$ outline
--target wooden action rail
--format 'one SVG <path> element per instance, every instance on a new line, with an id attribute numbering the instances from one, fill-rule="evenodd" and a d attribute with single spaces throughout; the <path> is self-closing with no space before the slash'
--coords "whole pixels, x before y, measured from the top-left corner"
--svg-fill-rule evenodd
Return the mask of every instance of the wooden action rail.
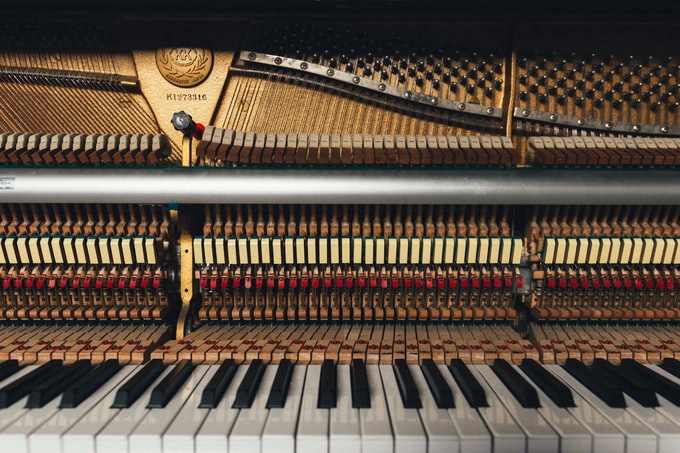
<path id="1" fill-rule="evenodd" d="M 539 255 L 543 250 L 546 237 L 673 237 L 680 236 L 680 209 L 676 206 L 637 206 L 633 205 L 623 206 L 567 206 L 536 207 L 528 220 L 525 235 L 529 241 L 527 249 L 532 261 L 540 261 Z"/>
<path id="2" fill-rule="evenodd" d="M 68 165 L 72 166 L 89 165 L 137 166 L 156 165 L 162 162 L 170 156 L 172 151 L 171 145 L 167 137 L 161 134 L 101 134 L 3 133 L 0 136 L 0 165 Z"/>
<path id="3" fill-rule="evenodd" d="M 369 364 L 390 364 L 397 359 L 405 359 L 410 363 L 418 363 L 424 359 L 432 359 L 439 363 L 449 363 L 451 359 L 459 358 L 470 364 L 492 363 L 495 358 L 502 358 L 514 363 L 520 363 L 523 358 L 538 359 L 538 352 L 532 343 L 524 339 L 507 324 L 486 325 L 444 324 L 322 324 L 283 323 L 279 324 L 206 324 L 179 340 L 171 340 L 153 352 L 150 358 L 158 358 L 169 364 L 186 358 L 197 364 L 215 364 L 227 359 L 233 359 L 241 363 L 248 363 L 255 359 L 276 363 L 285 358 L 300 364 L 320 363 L 327 358 L 345 364 L 354 359 L 363 359 Z"/>
<path id="4" fill-rule="evenodd" d="M 544 323 L 546 324 L 530 324 L 529 337 L 540 353 L 541 361 L 546 364 L 553 363 L 563 364 L 566 359 L 573 358 L 589 364 L 596 358 L 601 358 L 617 364 L 623 359 L 634 359 L 641 362 L 659 363 L 666 358 L 680 358 L 680 329 L 675 325 L 653 324 L 638 325 L 634 324 L 629 325 L 623 324 L 595 325 L 561 324 Z"/>
<path id="5" fill-rule="evenodd" d="M 511 236 L 510 220 L 511 214 L 509 206 L 485 206 L 385 205 L 374 206 L 328 205 L 205 205 L 204 211 L 203 236 L 241 237 L 266 236 L 290 237 L 331 236 L 394 237 L 495 236 Z"/>
<path id="6" fill-rule="evenodd" d="M 0 361 L 17 360 L 23 365 L 48 362 L 50 360 L 62 360 L 66 363 L 72 363 L 78 360 L 91 360 L 95 365 L 111 359 L 118 360 L 120 364 L 139 364 L 149 360 L 151 351 L 158 345 L 168 340 L 170 333 L 169 327 L 160 325 L 113 325 L 85 324 L 83 325 L 60 325 L 6 326 L 0 332 Z"/>
<path id="7" fill-rule="evenodd" d="M 391 135 L 320 133 L 254 133 L 207 126 L 201 139 L 196 146 L 196 161 L 198 165 L 218 166 L 239 165 L 390 165 L 406 166 L 410 165 L 429 166 L 514 166 L 520 164 L 520 155 L 509 137 L 499 136 L 445 136 L 423 135 Z"/>
<path id="8" fill-rule="evenodd" d="M 152 205 L 102 204 L 90 205 L 46 203 L 36 204 L 22 203 L 18 204 L 8 203 L 0 205 L 0 235 L 9 236 L 41 236 L 45 235 L 64 236 L 152 236 L 162 239 L 167 239 L 172 227 L 168 211 L 164 207 Z"/>

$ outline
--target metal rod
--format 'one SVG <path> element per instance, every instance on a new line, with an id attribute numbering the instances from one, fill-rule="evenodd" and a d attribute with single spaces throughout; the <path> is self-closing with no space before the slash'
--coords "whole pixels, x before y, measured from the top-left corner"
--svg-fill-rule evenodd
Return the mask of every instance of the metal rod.
<path id="1" fill-rule="evenodd" d="M 419 170 L 269 169 L 215 169 L 193 168 L 137 169 L 6 169 L 0 171 L 0 202 L 121 203 L 168 203 L 195 204 L 214 203 L 379 204 L 508 204 L 522 205 L 543 204 L 646 204 L 663 205 L 680 204 L 680 170 L 583 170 L 547 169 Z"/>

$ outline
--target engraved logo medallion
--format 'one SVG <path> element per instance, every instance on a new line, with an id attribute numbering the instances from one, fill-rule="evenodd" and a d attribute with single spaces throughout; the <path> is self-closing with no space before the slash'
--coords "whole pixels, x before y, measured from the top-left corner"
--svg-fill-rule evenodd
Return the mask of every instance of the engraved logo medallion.
<path id="1" fill-rule="evenodd" d="M 189 47 L 175 47 L 173 48 L 165 48 L 156 50 L 156 63 L 159 70 L 163 77 L 171 83 L 177 86 L 186 88 L 196 86 L 205 80 L 210 73 L 213 63 L 213 56 L 211 50 L 203 48 Z"/>

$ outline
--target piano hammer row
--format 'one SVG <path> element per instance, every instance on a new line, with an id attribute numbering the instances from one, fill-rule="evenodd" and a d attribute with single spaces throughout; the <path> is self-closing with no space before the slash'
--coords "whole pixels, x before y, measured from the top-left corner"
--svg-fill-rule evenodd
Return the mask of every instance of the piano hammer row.
<path id="1" fill-rule="evenodd" d="M 652 264 L 675 265 L 680 264 L 680 239 L 676 238 L 650 237 L 603 237 L 545 237 L 542 255 L 542 262 L 546 264 L 622 264 Z"/>
<path id="2" fill-rule="evenodd" d="M 278 238 L 274 237 L 229 238 L 195 237 L 194 242 L 194 264 L 351 264 L 510 264 L 519 265 L 523 255 L 523 244 L 521 238 L 503 237 L 476 238 L 472 237 L 399 238 L 321 237 Z"/>
<path id="3" fill-rule="evenodd" d="M 552 166 L 674 166 L 680 164 L 680 138 L 646 137 L 619 137 L 575 136 L 573 137 L 530 137 L 527 141 L 527 149 L 530 155 L 529 160 L 536 164 Z"/>
<path id="4" fill-rule="evenodd" d="M 170 156 L 172 150 L 169 140 L 165 135 L 139 134 L 63 134 L 41 133 L 2 133 L 0 137 L 0 164 L 23 165 L 84 165 L 88 164 L 99 165 L 103 164 L 120 165 L 153 165 Z"/>
<path id="5" fill-rule="evenodd" d="M 156 264 L 158 260 L 158 243 L 155 237 L 151 236 L 145 237 L 113 237 L 103 236 L 99 237 L 69 236 L 65 237 L 57 236 L 0 236 L 0 264 L 89 264 L 93 265 L 102 264 Z"/>
<path id="6" fill-rule="evenodd" d="M 495 136 L 376 135 L 369 134 L 285 133 L 259 133 L 238 131 L 207 126 L 196 148 L 196 154 L 200 163 L 263 164 L 344 165 L 378 164 L 393 165 L 491 165 L 510 166 L 520 164 L 520 155 L 509 137 Z"/>

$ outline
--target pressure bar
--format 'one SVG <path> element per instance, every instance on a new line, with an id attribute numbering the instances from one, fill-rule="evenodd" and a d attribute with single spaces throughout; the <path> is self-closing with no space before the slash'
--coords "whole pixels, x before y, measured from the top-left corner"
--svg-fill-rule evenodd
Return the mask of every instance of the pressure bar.
<path id="1" fill-rule="evenodd" d="M 566 204 L 594 205 L 631 204 L 673 205 L 680 204 L 680 170 L 556 169 L 460 169 L 427 171 L 423 170 L 325 169 L 221 169 L 214 168 L 88 169 L 0 168 L 0 203 L 66 203 L 223 204 L 457 204 L 462 205 L 485 204 L 531 205 Z"/>

